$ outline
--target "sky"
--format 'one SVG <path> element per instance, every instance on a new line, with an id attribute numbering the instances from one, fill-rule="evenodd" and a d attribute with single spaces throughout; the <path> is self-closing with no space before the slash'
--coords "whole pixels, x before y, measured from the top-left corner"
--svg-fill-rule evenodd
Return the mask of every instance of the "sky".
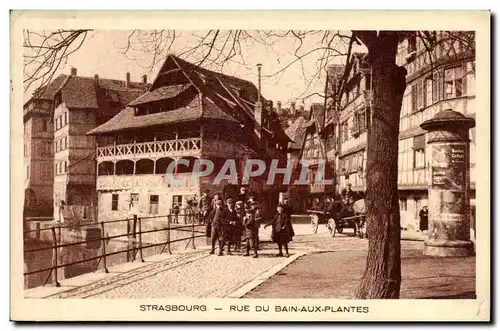
<path id="1" fill-rule="evenodd" d="M 291 101 L 296 101 L 300 105 L 304 97 L 314 93 L 323 94 L 325 83 L 325 76 L 324 69 L 320 71 L 319 79 L 311 79 L 318 71 L 318 58 L 322 58 L 323 50 L 314 52 L 305 57 L 302 62 L 298 61 L 291 65 L 282 73 L 267 78 L 298 58 L 294 54 L 300 42 L 296 37 L 290 35 L 287 37 L 276 39 L 272 45 L 264 45 L 248 39 L 241 42 L 241 52 L 244 56 L 245 65 L 235 56 L 235 61 L 224 65 L 221 72 L 251 81 L 257 86 L 258 80 L 256 64 L 262 64 L 262 93 L 265 98 L 275 101 L 281 101 L 284 107 Z M 90 33 L 80 48 L 68 57 L 66 63 L 61 64 L 55 76 L 61 73 L 69 74 L 71 67 L 76 67 L 79 76 L 93 77 L 96 73 L 102 78 L 120 79 L 125 80 L 126 72 L 130 72 L 132 81 L 140 81 L 143 74 L 147 74 L 149 83 L 153 81 L 161 66 L 161 61 L 151 69 L 152 52 L 129 51 L 128 57 L 123 54 L 129 36 L 132 31 L 118 30 L 97 30 Z M 172 48 L 173 54 L 179 54 L 199 40 L 194 36 L 204 35 L 205 31 L 189 31 L 185 30 L 177 32 L 177 36 Z M 298 54 L 302 54 L 320 45 L 324 33 L 320 32 L 305 38 Z M 312 102 L 323 102 L 322 98 L 316 94 L 307 98 L 304 102 L 307 108 Z M 345 62 L 345 57 L 338 56 L 328 60 L 329 64 Z M 341 51 L 346 52 L 347 45 L 339 40 L 334 46 Z M 29 89 L 25 95 L 26 100 L 31 94 L 35 86 Z M 249 31 L 249 35 L 256 35 L 258 31 Z M 133 41 L 138 41 L 137 37 L 133 36 Z"/>

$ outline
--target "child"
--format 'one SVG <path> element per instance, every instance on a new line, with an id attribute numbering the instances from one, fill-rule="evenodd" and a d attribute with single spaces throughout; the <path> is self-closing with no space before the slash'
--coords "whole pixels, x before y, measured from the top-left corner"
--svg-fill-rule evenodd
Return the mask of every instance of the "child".
<path id="1" fill-rule="evenodd" d="M 256 242 L 257 241 L 258 233 L 257 231 L 258 229 L 255 222 L 254 212 L 252 208 L 248 206 L 245 211 L 245 215 L 242 223 L 244 228 L 246 243 L 246 252 L 245 256 L 249 256 L 250 248 L 252 246 L 254 252 L 253 259 L 258 257 Z"/>
<path id="2" fill-rule="evenodd" d="M 283 256 L 282 248 L 285 247 L 286 256 L 289 257 L 288 244 L 292 239 L 292 236 L 290 232 L 291 227 L 290 220 L 284 212 L 283 206 L 281 204 L 277 206 L 277 212 L 270 224 L 266 224 L 265 227 L 272 226 L 272 230 L 271 237 L 273 242 L 277 243 L 279 251 L 277 255 L 279 257 Z"/>

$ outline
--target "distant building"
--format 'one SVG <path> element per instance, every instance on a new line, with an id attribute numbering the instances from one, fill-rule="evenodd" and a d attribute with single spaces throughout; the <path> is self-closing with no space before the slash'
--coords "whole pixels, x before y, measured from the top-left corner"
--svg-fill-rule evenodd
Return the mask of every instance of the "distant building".
<path id="1" fill-rule="evenodd" d="M 28 205 L 34 200 L 50 209 L 54 203 L 57 207 L 62 199 L 68 205 L 85 207 L 96 203 L 95 186 L 95 138 L 85 135 L 88 131 L 108 120 L 115 115 L 131 101 L 146 91 L 147 84 L 145 75 L 142 82 L 131 82 L 129 72 L 124 81 L 99 78 L 98 74 L 94 78 L 78 76 L 76 68 L 72 68 L 70 75 L 60 75 L 44 87 L 39 88 L 25 106 L 25 161 L 28 181 L 26 193 Z M 50 217 L 51 213 L 43 213 Z"/>
<path id="2" fill-rule="evenodd" d="M 238 184 L 228 182 L 214 183 L 215 176 L 227 159 L 234 159 L 240 180 L 245 162 L 249 158 L 286 160 L 286 149 L 289 139 L 281 127 L 277 114 L 272 111 L 272 103 L 260 97 L 257 88 L 250 82 L 204 69 L 169 54 L 148 92 L 129 103 L 127 107 L 105 123 L 90 131 L 89 136 L 96 136 L 98 141 L 97 154 L 98 170 L 97 183 L 99 221 L 123 218 L 133 214 L 141 216 L 158 215 L 167 215 L 175 205 L 185 209 L 189 200 L 200 196 L 202 190 L 209 189 L 211 195 L 217 192 L 224 193 L 226 197 L 237 195 Z M 284 189 L 279 186 L 267 185 L 265 173 L 261 178 L 251 179 L 250 190 L 259 193 L 257 197 L 272 213 L 278 201 L 278 194 Z M 213 175 L 201 178 L 198 182 L 191 181 L 195 159 L 210 159 L 216 164 Z M 175 164 L 174 174 L 177 179 L 186 180 L 181 184 L 168 182 L 167 167 L 180 159 L 188 160 L 188 165 Z M 259 105 L 259 98 L 264 105 Z"/>
<path id="3" fill-rule="evenodd" d="M 437 42 L 431 47 L 433 62 L 429 61 L 427 48 L 420 39 L 413 36 L 401 42 L 397 58 L 397 64 L 407 67 L 407 86 L 404 95 L 400 121 L 398 179 L 399 194 L 402 223 L 414 227 L 418 227 L 418 213 L 423 206 L 428 205 L 427 187 L 430 180 L 430 166 L 432 157 L 426 144 L 426 135 L 419 125 L 442 110 L 449 108 L 475 118 L 475 64 L 474 49 L 465 46 L 445 32 L 434 33 Z M 327 115 L 326 124 L 322 132 L 324 138 L 336 140 L 336 144 L 327 144 L 327 153 L 329 162 L 334 162 L 340 192 L 349 182 L 354 190 L 364 190 L 366 186 L 366 159 L 367 119 L 370 115 L 371 89 L 371 68 L 364 60 L 364 54 L 356 53 L 348 60 L 348 75 L 343 95 L 336 94 L 337 90 L 333 86 L 344 70 L 338 66 L 329 67 L 327 87 Z M 471 167 L 470 172 L 472 205 L 475 205 L 475 128 L 470 130 L 471 148 Z"/>
<path id="4" fill-rule="evenodd" d="M 53 139 L 52 110 L 52 100 L 41 97 L 39 98 L 31 98 L 24 106 L 23 116 L 24 122 L 24 167 L 23 171 L 24 181 L 25 199 L 24 204 L 25 216 L 52 216 L 53 192 Z"/>
<path id="5" fill-rule="evenodd" d="M 291 101 L 289 107 L 282 107 L 281 101 L 277 101 L 275 109 L 276 112 L 279 116 L 281 124 L 283 128 L 287 128 L 293 124 L 297 119 L 301 117 L 305 118 L 309 118 L 310 114 L 308 110 L 306 110 L 303 104 L 297 106 L 295 101 Z"/>

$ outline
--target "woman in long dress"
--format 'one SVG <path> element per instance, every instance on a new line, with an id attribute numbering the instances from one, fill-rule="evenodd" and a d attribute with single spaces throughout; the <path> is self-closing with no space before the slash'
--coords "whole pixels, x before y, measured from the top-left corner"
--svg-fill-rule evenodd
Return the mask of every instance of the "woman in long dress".
<path id="1" fill-rule="evenodd" d="M 283 253 L 282 249 L 284 248 L 287 257 L 289 257 L 288 243 L 292 241 L 293 234 L 289 217 L 284 213 L 284 209 L 281 204 L 277 206 L 277 212 L 270 223 L 265 225 L 265 227 L 272 226 L 271 238 L 278 246 L 279 251 L 277 255 L 278 257 L 282 257 Z"/>

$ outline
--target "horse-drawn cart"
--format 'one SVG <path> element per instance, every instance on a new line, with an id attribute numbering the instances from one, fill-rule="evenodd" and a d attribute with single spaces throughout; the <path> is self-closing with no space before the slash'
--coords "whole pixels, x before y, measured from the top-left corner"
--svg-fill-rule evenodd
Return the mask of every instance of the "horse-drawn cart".
<path id="1" fill-rule="evenodd" d="M 307 210 L 308 213 L 311 220 L 311 224 L 313 233 L 317 233 L 319 224 L 325 224 L 327 227 L 331 235 L 334 236 L 338 233 L 342 233 L 345 228 L 352 228 L 355 235 L 361 238 L 364 236 L 363 231 L 365 223 L 365 203 L 364 199 L 360 199 L 349 205 L 350 206 L 343 205 L 339 202 L 336 207 L 330 208 L 330 212 L 328 212 L 317 210 Z"/>
<path id="2" fill-rule="evenodd" d="M 361 228 L 364 223 L 364 219 L 365 215 L 361 214 L 362 215 L 355 215 L 346 217 L 338 218 L 333 217 L 328 219 L 327 227 L 330 233 L 333 237 L 338 233 L 342 234 L 345 228 L 349 228 L 353 229 L 354 235 L 362 237 Z"/>

